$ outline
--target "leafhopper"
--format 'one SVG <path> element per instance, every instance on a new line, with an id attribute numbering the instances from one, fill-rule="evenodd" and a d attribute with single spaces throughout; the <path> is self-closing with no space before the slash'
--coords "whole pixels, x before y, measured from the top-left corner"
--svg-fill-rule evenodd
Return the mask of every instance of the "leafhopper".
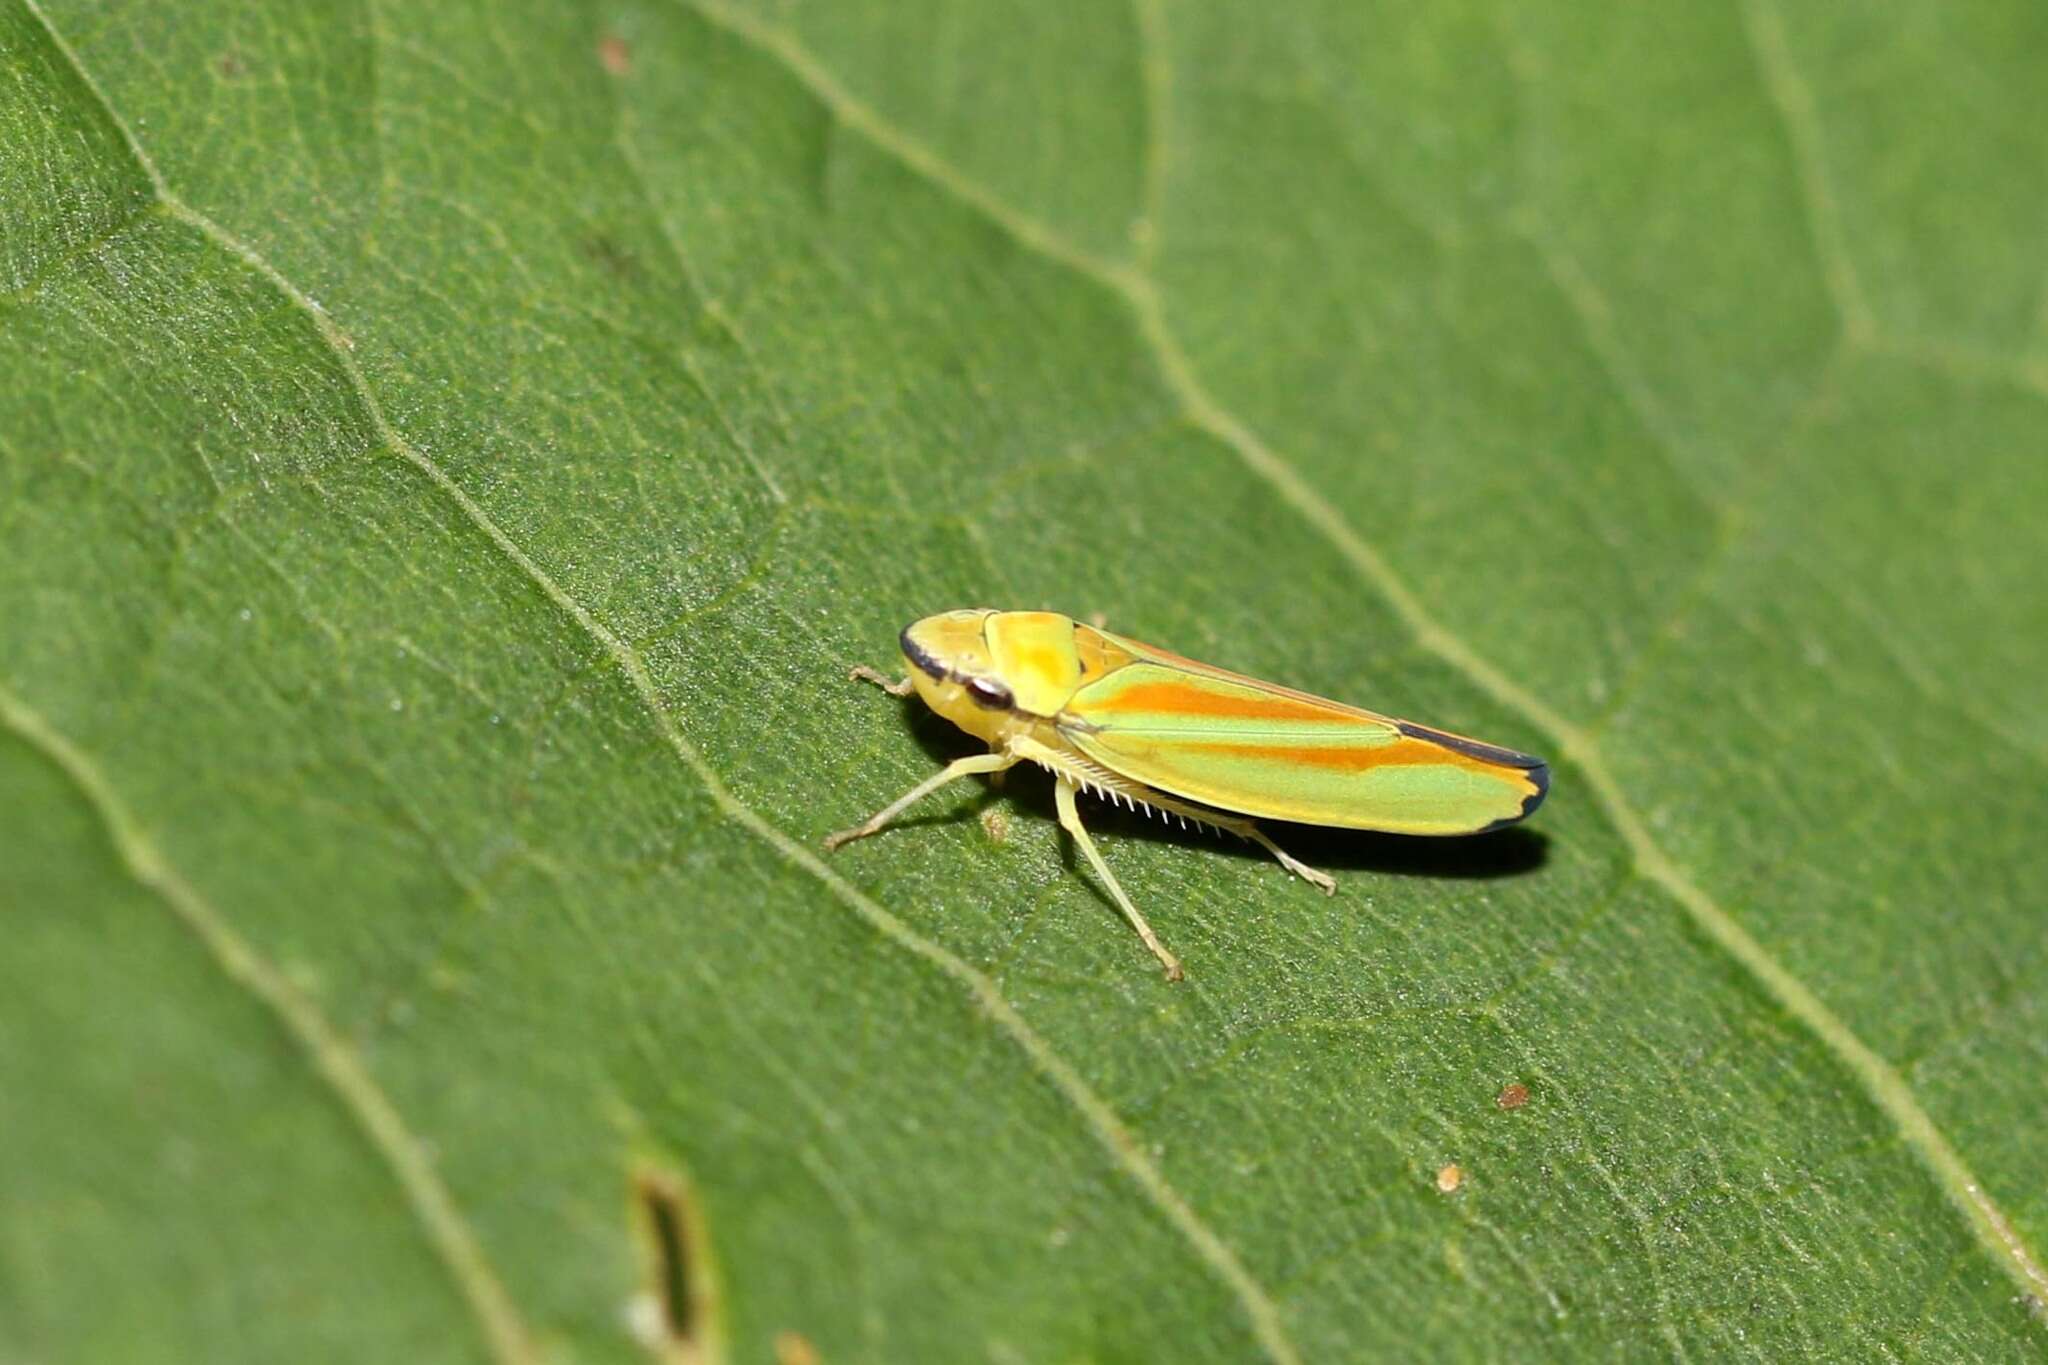
<path id="1" fill-rule="evenodd" d="M 1204 825 L 1251 840 L 1304 880 L 1332 894 L 1335 881 L 1284 852 L 1254 821 L 1261 819 L 1431 836 L 1484 833 L 1525 819 L 1548 793 L 1548 767 L 1541 759 L 1220 669 L 1052 612 L 968 609 L 930 615 L 903 629 L 899 643 L 910 674 L 898 683 L 864 665 L 851 672 L 898 697 L 917 694 L 935 712 L 989 745 L 990 752 L 957 759 L 861 824 L 826 838 L 827 851 L 877 832 L 926 795 L 960 778 L 1032 762 L 1053 774 L 1057 814 L 1119 909 L 1174 981 L 1183 970 L 1129 898 L 1082 825 L 1075 800 L 1080 791 L 1159 817 Z"/>

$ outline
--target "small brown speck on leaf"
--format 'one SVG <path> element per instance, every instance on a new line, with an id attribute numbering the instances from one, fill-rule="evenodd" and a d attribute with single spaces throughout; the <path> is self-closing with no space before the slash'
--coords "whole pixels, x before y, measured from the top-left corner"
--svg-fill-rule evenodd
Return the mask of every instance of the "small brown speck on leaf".
<path id="1" fill-rule="evenodd" d="M 631 49 L 624 39 L 610 33 L 600 39 L 597 49 L 601 63 L 606 71 L 614 77 L 623 77 L 631 71 Z"/>
<path id="2" fill-rule="evenodd" d="M 1529 1091 L 1526 1085 L 1518 1082 L 1509 1084 L 1501 1089 L 1496 1098 L 1497 1106 L 1504 1110 L 1514 1110 L 1525 1106 L 1529 1100 Z"/>
<path id="3" fill-rule="evenodd" d="M 624 279 L 638 279 L 640 268 L 636 257 L 606 233 L 598 232 L 587 235 L 580 240 L 579 247 L 583 254 L 610 273 Z"/>
<path id="4" fill-rule="evenodd" d="M 231 51 L 222 53 L 217 60 L 216 69 L 222 78 L 231 80 L 239 78 L 246 73 L 246 66 L 240 57 Z"/>
<path id="5" fill-rule="evenodd" d="M 791 1330 L 784 1330 L 777 1334 L 774 1341 L 777 1365 L 821 1365 L 822 1358 L 816 1347 L 801 1333 Z"/>
<path id="6" fill-rule="evenodd" d="M 1436 1186 L 1439 1191 L 1447 1194 L 1456 1191 L 1463 1182 L 1463 1173 L 1461 1167 L 1455 1163 L 1449 1163 L 1440 1168 L 1436 1174 Z"/>

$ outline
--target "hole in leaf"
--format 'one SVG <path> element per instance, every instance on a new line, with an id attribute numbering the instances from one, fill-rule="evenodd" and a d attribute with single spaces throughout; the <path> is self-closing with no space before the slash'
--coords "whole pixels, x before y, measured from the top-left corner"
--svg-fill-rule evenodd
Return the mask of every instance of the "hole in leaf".
<path id="1" fill-rule="evenodd" d="M 706 1234 L 700 1210 L 685 1179 L 675 1172 L 643 1164 L 633 1174 L 633 1208 L 643 1250 L 647 1286 L 634 1309 L 636 1333 L 662 1359 L 680 1365 L 696 1365 L 722 1358 L 720 1331 Z"/>

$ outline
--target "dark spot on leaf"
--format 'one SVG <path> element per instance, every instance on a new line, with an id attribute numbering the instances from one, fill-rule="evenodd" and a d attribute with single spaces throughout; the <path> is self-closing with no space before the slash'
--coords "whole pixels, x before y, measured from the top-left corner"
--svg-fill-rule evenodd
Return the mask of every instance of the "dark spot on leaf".
<path id="1" fill-rule="evenodd" d="M 216 61 L 217 72 L 223 79 L 236 80 L 247 73 L 246 63 L 236 53 L 229 51 L 221 54 Z"/>
<path id="2" fill-rule="evenodd" d="M 1496 1098 L 1497 1106 L 1504 1110 L 1514 1110 L 1525 1106 L 1529 1099 L 1529 1091 L 1526 1085 L 1518 1082 L 1509 1084 L 1501 1089 Z"/>
<path id="3" fill-rule="evenodd" d="M 710 1276 L 707 1240 L 700 1212 L 684 1179 L 672 1172 L 643 1164 L 633 1176 L 633 1206 L 640 1231 L 646 1272 L 646 1301 L 650 1307 L 643 1330 L 646 1343 L 666 1360 L 691 1365 L 714 1356 L 710 1340 L 717 1335 L 714 1288 Z"/>
<path id="4" fill-rule="evenodd" d="M 631 48 L 624 39 L 614 34 L 607 34 L 600 39 L 597 48 L 599 59 L 605 70 L 614 77 L 623 77 L 631 71 Z"/>
<path id="5" fill-rule="evenodd" d="M 581 239 L 580 248 L 585 256 L 613 275 L 623 278 L 636 277 L 641 271 L 636 258 L 607 235 L 602 233 L 594 233 Z"/>

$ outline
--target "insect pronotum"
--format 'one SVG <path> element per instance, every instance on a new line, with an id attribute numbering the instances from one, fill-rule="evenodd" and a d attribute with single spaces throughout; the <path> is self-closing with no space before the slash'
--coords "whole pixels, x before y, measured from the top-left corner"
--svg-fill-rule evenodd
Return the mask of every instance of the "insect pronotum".
<path id="1" fill-rule="evenodd" d="M 1256 842 L 1291 872 L 1331 894 L 1333 879 L 1289 856 L 1253 820 L 1262 819 L 1420 835 L 1482 834 L 1532 814 L 1548 791 L 1549 771 L 1542 759 L 1219 669 L 1051 612 L 967 609 L 926 616 L 902 630 L 899 644 L 911 673 L 899 683 L 864 665 L 851 673 L 897 696 L 919 695 L 930 708 L 989 745 L 990 752 L 956 760 L 859 825 L 826 838 L 828 851 L 877 832 L 916 801 L 959 778 L 1032 761 L 1054 775 L 1057 814 L 1121 912 L 1174 981 L 1184 973 L 1121 886 L 1080 822 L 1075 797 L 1081 792 L 1165 819 L 1210 826 Z"/>

